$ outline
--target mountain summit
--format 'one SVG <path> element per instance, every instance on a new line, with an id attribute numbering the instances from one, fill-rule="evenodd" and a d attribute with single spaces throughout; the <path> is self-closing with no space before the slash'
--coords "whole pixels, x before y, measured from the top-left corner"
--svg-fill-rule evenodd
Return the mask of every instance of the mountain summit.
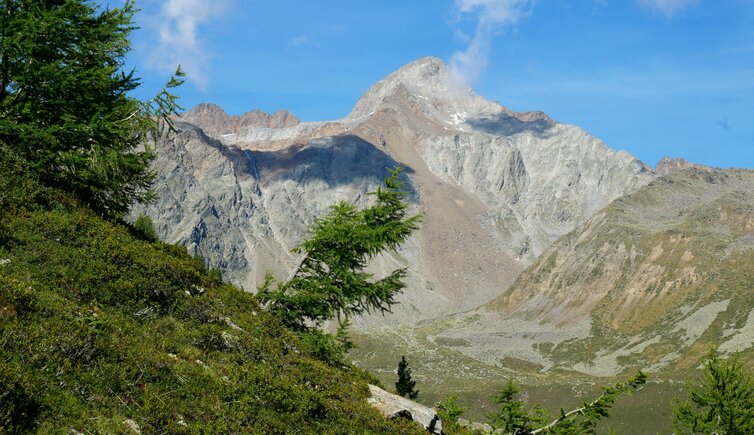
<path id="1" fill-rule="evenodd" d="M 385 100 L 399 96 L 421 100 L 417 102 L 436 113 L 455 114 L 465 113 L 467 117 L 487 113 L 494 113 L 504 110 L 500 104 L 487 100 L 477 95 L 469 88 L 453 78 L 449 68 L 442 60 L 434 57 L 425 57 L 402 67 L 374 85 L 362 96 L 347 119 L 353 119 L 368 116 L 376 111 Z"/>
<path id="2" fill-rule="evenodd" d="M 408 286 L 389 321 L 393 324 L 409 323 L 470 309 L 493 299 L 510 286 L 523 269 L 559 237 L 583 223 L 612 200 L 639 188 L 654 179 L 653 171 L 628 153 L 615 151 L 577 126 L 560 124 L 540 112 L 516 113 L 454 81 L 447 64 L 430 56 L 404 66 L 369 88 L 346 118 L 327 122 L 300 122 L 289 116 L 268 116 L 258 123 L 253 113 L 233 118 L 214 105 L 202 105 L 183 114 L 178 136 L 158 145 L 155 167 L 158 174 L 157 199 L 150 207 L 133 210 L 152 216 L 163 239 L 182 244 L 223 270 L 232 281 L 253 290 L 267 269 L 284 278 L 299 260 L 289 251 L 299 243 L 308 225 L 338 199 L 363 204 L 370 199 L 364 194 L 380 185 L 388 166 L 405 165 L 411 201 L 426 215 L 421 229 L 399 253 L 375 259 L 372 269 L 376 273 L 408 265 Z M 378 316 L 355 319 L 360 328 L 384 326 L 386 319 Z"/>

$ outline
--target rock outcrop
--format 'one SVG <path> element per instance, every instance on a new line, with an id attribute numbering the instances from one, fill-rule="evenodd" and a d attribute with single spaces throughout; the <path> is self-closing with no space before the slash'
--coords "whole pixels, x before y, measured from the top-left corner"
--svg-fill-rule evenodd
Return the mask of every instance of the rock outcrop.
<path id="1" fill-rule="evenodd" d="M 655 173 L 659 176 L 669 175 L 674 172 L 685 169 L 692 168 L 704 170 L 710 170 L 713 168 L 706 166 L 692 163 L 683 158 L 672 158 L 665 156 L 657 164 L 655 168 Z"/>
<path id="2" fill-rule="evenodd" d="M 408 286 L 389 318 L 365 316 L 354 321 L 358 328 L 410 323 L 471 309 L 496 297 L 513 283 L 514 279 L 557 238 L 579 226 L 615 198 L 630 193 L 654 179 L 654 172 L 628 153 L 614 151 L 578 127 L 558 123 L 540 112 L 515 113 L 454 82 L 444 62 L 428 57 L 405 66 L 370 88 L 347 117 L 333 122 L 306 122 L 256 123 L 248 120 L 254 117 L 232 118 L 213 105 L 202 105 L 184 114 L 177 136 L 158 145 L 156 202 L 133 212 L 151 215 L 164 240 L 184 244 L 224 272 L 233 282 L 253 291 L 267 269 L 284 278 L 298 260 L 289 251 L 301 241 L 307 227 L 332 204 L 340 199 L 363 204 L 370 199 L 364 193 L 377 188 L 391 166 L 404 164 L 413 207 L 426 214 L 420 231 L 398 252 L 375 259 L 373 270 L 376 274 L 398 267 L 408 267 Z"/>
<path id="3" fill-rule="evenodd" d="M 442 423 L 439 417 L 434 410 L 430 408 L 400 396 L 388 392 L 374 385 L 369 384 L 371 397 L 366 400 L 384 415 L 390 419 L 397 418 L 406 418 L 419 424 L 426 429 L 429 433 L 438 434 L 442 434 Z"/>

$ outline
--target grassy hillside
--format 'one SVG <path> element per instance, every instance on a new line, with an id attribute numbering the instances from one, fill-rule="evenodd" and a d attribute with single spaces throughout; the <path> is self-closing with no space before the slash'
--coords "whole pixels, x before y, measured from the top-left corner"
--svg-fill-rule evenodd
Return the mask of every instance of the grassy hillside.
<path id="1" fill-rule="evenodd" d="M 0 161 L 0 432 L 74 433 L 127 433 L 135 423 L 143 433 L 314 432 L 421 432 L 409 423 L 388 421 L 366 403 L 368 374 L 352 367 L 331 367 L 307 355 L 295 338 L 268 315 L 251 296 L 208 275 L 203 264 L 187 255 L 184 248 L 149 241 L 130 226 L 106 221 L 69 196 L 38 185 L 16 165 Z"/>

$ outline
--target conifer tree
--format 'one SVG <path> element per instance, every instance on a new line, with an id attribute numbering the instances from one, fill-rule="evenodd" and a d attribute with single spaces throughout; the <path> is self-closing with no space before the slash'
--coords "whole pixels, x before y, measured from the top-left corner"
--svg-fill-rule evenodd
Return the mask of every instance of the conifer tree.
<path id="1" fill-rule="evenodd" d="M 709 353 L 703 364 L 704 369 L 701 381 L 698 385 L 687 383 L 688 399 L 684 402 L 677 401 L 673 413 L 674 430 L 682 434 L 706 433 L 729 434 L 754 434 L 754 380 L 750 372 L 746 370 L 737 355 L 723 359 L 714 349 L 710 349 Z"/>
<path id="2" fill-rule="evenodd" d="M 395 384 L 397 393 L 402 396 L 413 400 L 418 397 L 419 392 L 416 388 L 416 381 L 412 380 L 412 371 L 407 362 L 405 356 L 402 356 L 398 366 L 398 380 Z"/>
<path id="3" fill-rule="evenodd" d="M 397 249 L 418 226 L 421 215 L 408 216 L 403 185 L 399 178 L 402 169 L 396 167 L 385 181 L 385 186 L 368 194 L 375 198 L 375 203 L 362 211 L 352 204 L 342 202 L 333 206 L 327 215 L 316 220 L 306 239 L 294 252 L 304 254 L 303 259 L 288 281 L 275 285 L 274 280 L 270 275 L 259 289 L 258 299 L 289 328 L 298 331 L 309 331 L 336 317 L 341 323 L 353 315 L 375 311 L 386 312 L 395 302 L 395 297 L 405 286 L 403 281 L 407 269 L 398 269 L 380 279 L 374 279 L 373 274 L 363 271 L 371 258 L 386 251 Z"/>
<path id="4" fill-rule="evenodd" d="M 131 0 L 119 8 L 102 7 L 88 0 L 3 0 L 0 4 L 0 145 L 22 159 L 42 182 L 74 193 L 103 214 L 117 216 L 125 212 L 133 202 L 150 199 L 150 186 L 154 176 L 148 167 L 153 155 L 152 149 L 142 147 L 147 136 L 154 135 L 179 108 L 170 90 L 182 82 L 180 68 L 157 97 L 145 102 L 129 95 L 141 84 L 132 72 L 124 71 L 125 57 L 131 47 L 129 39 L 136 10 Z"/>

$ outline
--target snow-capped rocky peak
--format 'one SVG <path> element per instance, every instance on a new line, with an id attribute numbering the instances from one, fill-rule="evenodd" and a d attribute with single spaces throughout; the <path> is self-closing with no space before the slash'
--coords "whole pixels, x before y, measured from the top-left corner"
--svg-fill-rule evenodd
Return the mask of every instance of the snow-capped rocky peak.
<path id="1" fill-rule="evenodd" d="M 474 93 L 472 89 L 454 78 L 448 65 L 440 59 L 435 57 L 425 57 L 411 63 L 399 69 L 371 87 L 358 102 L 348 118 L 355 119 L 368 116 L 376 111 L 387 99 L 398 95 L 415 99 L 418 103 L 438 110 L 441 117 L 456 125 L 463 123 L 467 117 L 500 112 L 504 110 L 499 104 L 485 99 Z"/>

